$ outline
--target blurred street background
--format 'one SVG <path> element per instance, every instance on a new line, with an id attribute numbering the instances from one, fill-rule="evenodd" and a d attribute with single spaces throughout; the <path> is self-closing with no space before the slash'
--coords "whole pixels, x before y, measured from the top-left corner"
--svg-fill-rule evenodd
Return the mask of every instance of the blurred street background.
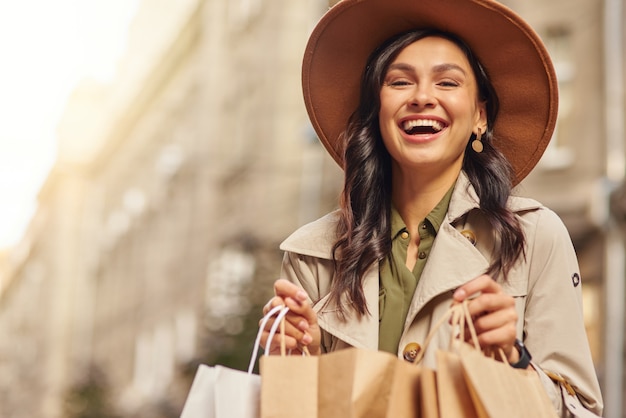
<path id="1" fill-rule="evenodd" d="M 336 208 L 343 173 L 321 147 L 304 111 L 299 71 L 308 34 L 334 0 L 27 0 L 20 2 L 0 1 L 0 112 L 3 120 L 0 132 L 0 418 L 178 418 L 198 363 L 247 369 L 261 311 L 280 269 L 279 243 L 298 227 Z M 553 140 L 537 168 L 518 188 L 517 193 L 533 197 L 555 210 L 567 224 L 581 264 L 585 317 L 589 340 L 605 398 L 606 418 L 624 417 L 624 340 L 626 197 L 624 26 L 624 0 L 506 0 L 506 4 L 527 19 L 544 40 L 553 57 L 560 88 L 559 122 Z"/>

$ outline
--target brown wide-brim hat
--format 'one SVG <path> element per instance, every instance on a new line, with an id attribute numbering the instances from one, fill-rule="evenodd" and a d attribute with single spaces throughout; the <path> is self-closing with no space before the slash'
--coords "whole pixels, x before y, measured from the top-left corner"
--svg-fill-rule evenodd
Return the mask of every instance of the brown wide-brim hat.
<path id="1" fill-rule="evenodd" d="M 361 78 L 368 58 L 375 48 L 394 35 L 413 29 L 427 28 L 436 29 L 455 34 L 467 43 L 486 70 L 497 93 L 500 104 L 499 113 L 494 126 L 494 144 L 507 158 L 514 170 L 513 184 L 517 184 L 530 172 L 540 159 L 551 138 L 556 122 L 558 103 L 558 91 L 556 75 L 549 55 L 539 36 L 522 18 L 508 8 L 492 0 L 343 0 L 331 8 L 320 20 L 310 36 L 304 55 L 302 75 L 304 99 L 311 122 L 322 143 L 335 161 L 343 167 L 341 136 L 352 113 L 356 110 L 359 99 Z"/>

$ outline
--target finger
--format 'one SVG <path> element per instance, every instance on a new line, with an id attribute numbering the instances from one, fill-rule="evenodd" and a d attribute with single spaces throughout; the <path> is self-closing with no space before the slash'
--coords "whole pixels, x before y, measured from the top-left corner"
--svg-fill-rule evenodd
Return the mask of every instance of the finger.
<path id="1" fill-rule="evenodd" d="M 494 329 L 482 333 L 478 335 L 478 341 L 482 349 L 490 347 L 497 347 L 502 348 L 506 355 L 509 356 L 515 339 L 515 331 L 514 327 L 502 327 Z"/>
<path id="2" fill-rule="evenodd" d="M 303 345 L 307 345 L 311 354 L 319 353 L 321 333 L 317 320 L 317 315 L 313 308 L 312 301 L 304 290 L 299 286 L 285 279 L 279 279 L 274 282 L 274 291 L 276 296 L 267 303 L 263 310 L 266 314 L 272 307 L 280 305 L 289 307 L 289 311 L 286 317 L 286 323 L 292 327 L 287 327 L 289 336 L 294 340 L 287 339 L 289 346 L 293 349 L 296 342 Z M 278 341 L 275 336 L 272 345 Z M 269 330 L 272 325 L 268 325 L 265 330 Z"/>
<path id="3" fill-rule="evenodd" d="M 275 296 L 273 296 L 262 309 L 263 315 L 265 315 L 272 309 L 277 306 L 285 306 L 285 303 L 283 299 L 279 297 Z"/>
<path id="4" fill-rule="evenodd" d="M 263 308 L 264 314 L 276 306 L 284 305 L 284 299 L 289 297 L 301 304 L 309 300 L 307 293 L 302 288 L 291 282 L 285 279 L 279 279 L 274 282 L 274 290 L 275 296 L 271 298 Z"/>
<path id="5" fill-rule="evenodd" d="M 512 297 L 504 295 L 483 295 L 470 303 L 475 307 L 481 302 L 485 303 L 479 308 L 480 312 L 478 315 L 473 314 L 473 325 L 478 336 L 478 340 L 479 344 L 483 349 L 496 346 L 502 348 L 506 356 L 510 357 L 516 335 L 518 315 L 515 309 L 514 301 Z M 486 309 L 493 309 L 489 313 Z"/>
<path id="6" fill-rule="evenodd" d="M 478 343 L 481 349 L 484 349 L 496 347 L 502 348 L 508 358 L 516 337 L 516 328 L 515 324 L 507 322 L 495 327 L 480 325 L 477 328 L 475 325 L 475 330 L 477 335 Z M 473 338 L 466 324 L 464 335 L 464 340 L 473 346 Z"/>
<path id="7" fill-rule="evenodd" d="M 482 275 L 469 281 L 455 290 L 453 297 L 456 302 L 461 302 L 478 294 L 485 293 L 497 293 L 502 291 L 501 286 L 488 275 Z"/>
<path id="8" fill-rule="evenodd" d="M 299 324 L 301 322 L 301 318 L 294 318 L 290 320 L 285 317 L 285 334 L 298 340 L 302 339 L 306 331 L 301 329 L 295 324 Z M 276 322 L 276 318 L 270 318 L 265 325 L 264 332 L 269 332 Z M 280 335 L 280 330 L 277 329 L 277 331 L 275 331 L 276 335 Z"/>
<path id="9" fill-rule="evenodd" d="M 317 325 L 317 315 L 313 309 L 312 305 L 308 303 L 301 304 L 297 301 L 291 298 L 285 298 L 285 305 L 289 308 L 291 313 L 299 315 L 306 323 L 306 328 L 312 327 Z M 293 323 L 296 324 L 295 320 Z"/>
<path id="10" fill-rule="evenodd" d="M 309 322 L 302 315 L 296 314 L 292 311 L 289 311 L 285 318 L 286 324 L 294 329 L 299 331 L 304 335 L 310 328 Z M 294 333 L 294 337 L 299 338 L 300 336 Z"/>
<path id="11" fill-rule="evenodd" d="M 280 346 L 281 336 L 275 334 L 270 344 L 270 348 L 269 353 L 275 353 L 279 352 Z M 297 341 L 291 336 L 285 335 L 285 348 L 289 350 L 297 349 L 298 345 Z M 264 331 L 261 338 L 261 347 L 265 350 L 267 347 L 267 341 L 269 337 L 269 332 Z"/>
<path id="12" fill-rule="evenodd" d="M 506 309 L 514 310 L 515 306 L 515 301 L 513 297 L 504 293 L 482 293 L 481 295 L 471 300 L 468 304 L 468 308 L 469 312 L 472 317 L 477 317 L 496 311 Z"/>
<path id="13" fill-rule="evenodd" d="M 302 288 L 291 282 L 285 279 L 280 279 L 274 282 L 274 289 L 275 295 L 280 297 L 284 299 L 289 297 L 301 304 L 304 304 L 309 299 L 307 294 Z"/>
<path id="14" fill-rule="evenodd" d="M 308 332 L 308 324 L 299 315 L 288 315 L 285 316 L 285 337 L 293 339 L 294 343 L 299 342 L 305 345 L 311 343 L 312 339 L 311 335 Z M 269 318 L 263 332 L 264 334 L 268 334 L 277 320 L 274 318 Z M 280 342 L 280 332 L 276 330 L 274 339 Z M 302 326 L 303 322 L 306 326 Z"/>
<path id="15" fill-rule="evenodd" d="M 286 348 L 291 350 L 296 348 L 300 345 L 308 345 L 312 343 L 313 339 L 310 333 L 301 331 L 289 323 L 285 321 L 285 332 L 284 337 Z M 283 337 L 280 332 L 275 332 L 270 346 L 280 346 L 280 342 Z M 264 348 L 269 337 L 271 325 L 262 332 L 262 343 Z"/>
<path id="16" fill-rule="evenodd" d="M 285 279 L 279 279 L 274 282 L 274 291 L 276 295 L 280 296 L 284 295 L 285 296 L 294 296 L 302 288 L 295 284 Z"/>
<path id="17" fill-rule="evenodd" d="M 480 317 L 474 320 L 473 324 L 478 334 L 482 334 L 492 330 L 503 329 L 507 331 L 505 335 L 506 341 L 512 343 L 515 338 L 516 334 L 517 313 L 513 310 L 506 309 L 504 310 L 498 310 L 486 315 Z"/>

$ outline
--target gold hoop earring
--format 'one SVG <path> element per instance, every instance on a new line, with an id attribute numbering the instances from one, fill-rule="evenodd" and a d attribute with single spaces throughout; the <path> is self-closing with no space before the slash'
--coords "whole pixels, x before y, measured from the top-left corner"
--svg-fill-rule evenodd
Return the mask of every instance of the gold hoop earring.
<path id="1" fill-rule="evenodd" d="M 475 139 L 473 140 L 471 145 L 473 150 L 477 153 L 481 153 L 483 150 L 483 143 L 481 142 L 481 138 L 482 134 L 480 128 L 479 128 Z"/>

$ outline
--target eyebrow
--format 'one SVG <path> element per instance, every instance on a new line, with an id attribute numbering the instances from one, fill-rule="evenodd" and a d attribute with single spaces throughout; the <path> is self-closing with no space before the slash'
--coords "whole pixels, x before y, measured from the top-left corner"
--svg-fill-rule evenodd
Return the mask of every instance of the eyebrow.
<path id="1" fill-rule="evenodd" d="M 433 72 L 438 73 L 442 73 L 448 71 L 460 71 L 463 75 L 467 75 L 465 70 L 457 64 L 449 63 L 443 63 L 445 64 L 440 64 L 433 67 Z M 388 71 L 392 70 L 396 70 L 407 71 L 411 72 L 415 71 L 415 67 L 409 64 L 405 63 L 393 63 L 388 67 Z"/>

